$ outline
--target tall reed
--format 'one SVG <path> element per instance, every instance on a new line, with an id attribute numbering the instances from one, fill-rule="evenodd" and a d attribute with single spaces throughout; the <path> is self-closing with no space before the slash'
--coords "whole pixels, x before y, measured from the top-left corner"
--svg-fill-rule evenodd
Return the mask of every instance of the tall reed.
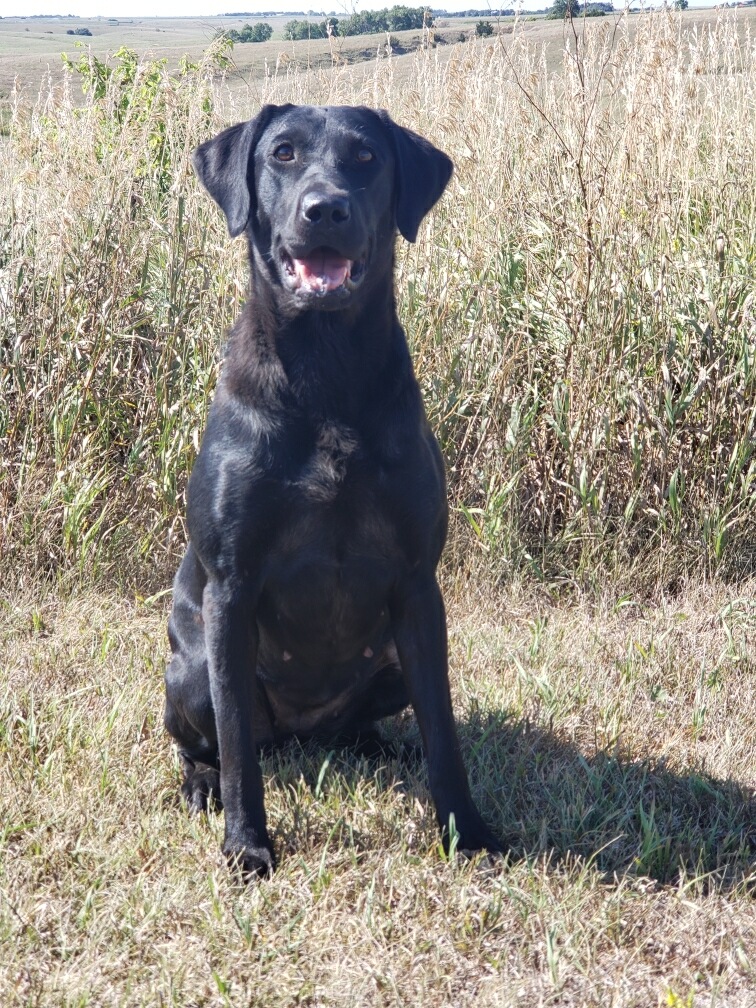
<path id="1" fill-rule="evenodd" d="M 447 459 L 455 521 L 449 563 L 480 568 L 490 578 L 526 573 L 550 584 L 673 586 L 689 571 L 746 577 L 756 566 L 756 48 L 732 14 L 697 30 L 671 14 L 650 14 L 566 30 L 559 72 L 519 33 L 461 46 L 445 61 L 432 48 L 417 55 L 408 79 L 394 59 L 383 59 L 367 77 L 354 68 L 318 74 L 273 67 L 253 100 L 241 100 L 222 79 L 222 52 L 177 73 L 122 52 L 106 69 L 91 60 L 47 87 L 34 109 L 15 108 L 9 142 L 0 149 L 2 361 L 0 365 L 0 485 L 4 565 L 18 578 L 48 574 L 113 578 L 151 588 L 165 583 L 183 538 L 181 497 L 217 374 L 224 334 L 245 294 L 243 242 L 229 243 L 221 218 L 190 174 L 189 151 L 224 123 L 253 114 L 261 101 L 353 102 L 387 106 L 397 120 L 428 135 L 454 157 L 457 173 L 415 246 L 396 246 L 400 304 L 430 414 Z M 82 107 L 72 101 L 72 72 L 92 84 Z"/>

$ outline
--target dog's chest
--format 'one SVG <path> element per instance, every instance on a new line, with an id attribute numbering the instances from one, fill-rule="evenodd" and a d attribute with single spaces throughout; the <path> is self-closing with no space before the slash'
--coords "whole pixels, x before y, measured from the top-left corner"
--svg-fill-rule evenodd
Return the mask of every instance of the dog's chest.
<path id="1" fill-rule="evenodd" d="M 297 490 L 309 501 L 316 503 L 328 503 L 334 501 L 343 489 L 348 475 L 353 479 L 364 460 L 365 453 L 359 437 L 355 431 L 344 425 L 331 421 L 322 423 L 316 431 L 313 449 L 297 474 L 295 481 Z"/>
<path id="2" fill-rule="evenodd" d="M 290 476 L 290 482 L 280 519 L 274 552 L 280 562 L 274 566 L 297 566 L 310 560 L 328 570 L 337 570 L 341 581 L 352 571 L 362 572 L 364 567 L 387 561 L 395 552 L 396 537 L 391 516 L 393 495 L 384 463 L 369 447 L 356 431 L 343 424 L 329 421 L 317 427 L 310 448 Z"/>
<path id="3" fill-rule="evenodd" d="M 356 433 L 333 423 L 319 429 L 313 448 L 292 481 L 293 486 L 266 559 L 264 583 L 259 615 L 269 635 L 277 640 L 281 649 L 299 655 L 316 665 L 329 660 L 345 661 L 373 642 L 372 635 L 384 619 L 387 598 L 402 561 L 379 461 L 370 458 Z"/>

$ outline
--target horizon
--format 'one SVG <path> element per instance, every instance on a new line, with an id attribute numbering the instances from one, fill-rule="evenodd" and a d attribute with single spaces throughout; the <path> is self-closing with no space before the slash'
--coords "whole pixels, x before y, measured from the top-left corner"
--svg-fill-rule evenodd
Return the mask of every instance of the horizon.
<path id="1" fill-rule="evenodd" d="M 0 20 L 40 18 L 118 19 L 143 18 L 158 20 L 162 18 L 212 18 L 224 16 L 259 16 L 264 13 L 271 17 L 286 15 L 297 8 L 296 1 L 285 6 L 279 1 L 279 5 L 284 9 L 273 11 L 270 0 L 244 0 L 239 6 L 239 12 L 229 10 L 234 4 L 216 0 L 161 0 L 159 13 L 155 12 L 156 3 L 152 0 L 73 0 L 69 3 L 52 0 L 32 0 L 22 12 L 8 12 Z M 324 16 L 336 10 L 336 17 L 349 17 L 356 9 L 377 10 L 394 5 L 386 0 L 367 1 L 362 3 L 330 2 L 316 16 Z M 500 9 L 489 4 L 479 6 L 459 0 L 450 0 L 446 3 L 439 3 L 436 8 L 446 10 L 449 14 L 471 9 L 492 11 Z M 502 3 L 502 9 L 512 8 L 527 13 L 544 9 L 551 4 L 545 0 L 524 0 L 520 3 Z M 690 7 L 698 9 L 716 6 L 709 0 L 690 0 Z M 647 3 L 637 0 L 634 6 L 657 7 L 660 3 Z M 614 7 L 619 11 L 624 5 Z"/>

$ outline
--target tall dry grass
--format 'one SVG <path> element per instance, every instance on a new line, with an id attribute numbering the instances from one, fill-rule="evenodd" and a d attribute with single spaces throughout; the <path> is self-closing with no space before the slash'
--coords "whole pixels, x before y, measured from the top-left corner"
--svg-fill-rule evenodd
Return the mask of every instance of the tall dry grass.
<path id="1" fill-rule="evenodd" d="M 245 294 L 243 242 L 229 243 L 221 217 L 191 175 L 188 156 L 196 144 L 229 121 L 254 114 L 261 101 L 362 102 L 389 108 L 397 120 L 426 134 L 452 155 L 458 168 L 447 194 L 413 247 L 397 246 L 400 303 L 430 414 L 447 456 L 456 521 L 451 563 L 483 563 L 488 577 L 527 571 L 551 585 L 597 582 L 671 587 L 690 570 L 746 577 L 756 568 L 756 186 L 756 48 L 728 16 L 699 31 L 661 13 L 566 32 L 562 70 L 550 73 L 544 52 L 529 47 L 516 32 L 493 42 L 459 46 L 459 56 L 443 63 L 431 49 L 418 56 L 408 79 L 383 59 L 367 77 L 353 70 L 308 75 L 274 67 L 253 99 L 234 97 L 223 81 L 217 53 L 177 74 L 122 54 L 109 68 L 93 62 L 79 67 L 92 87 L 82 108 L 72 101 L 70 80 L 50 81 L 34 109 L 14 108 L 10 140 L 0 150 L 2 348 L 0 438 L 3 553 L 7 569 L 23 579 L 45 573 L 136 581 L 144 587 L 164 584 L 183 539 L 181 495 L 199 440 L 227 328 Z"/>

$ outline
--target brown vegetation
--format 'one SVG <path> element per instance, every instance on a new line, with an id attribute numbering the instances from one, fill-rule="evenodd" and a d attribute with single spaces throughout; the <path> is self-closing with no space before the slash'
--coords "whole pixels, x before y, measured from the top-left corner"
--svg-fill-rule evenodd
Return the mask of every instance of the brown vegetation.
<path id="1" fill-rule="evenodd" d="M 72 81 L 54 82 L 35 106 L 15 106 L 8 140 L 0 145 L 0 390 L 0 551 L 3 557 L 1 764 L 0 1000 L 7 1005 L 385 1005 L 746 1006 L 756 1002 L 754 963 L 754 667 L 756 663 L 756 188 L 756 67 L 752 42 L 728 14 L 693 32 L 694 20 L 662 14 L 591 25 L 565 37 L 560 73 L 520 34 L 357 68 L 312 73 L 274 61 L 255 95 L 227 89 L 218 52 L 171 75 L 155 61 L 86 61 Z M 183 537 L 181 500 L 221 358 L 223 335 L 245 293 L 242 250 L 190 173 L 189 151 L 219 126 L 252 113 L 264 99 L 381 105 L 448 151 L 458 167 L 448 193 L 413 246 L 396 246 L 400 303 L 432 419 L 446 452 L 456 518 L 445 564 L 456 707 L 477 801 L 513 850 L 504 864 L 449 864 L 439 851 L 420 764 L 366 765 L 347 753 L 287 751 L 267 757 L 268 805 L 281 867 L 274 880 L 248 892 L 237 889 L 219 861 L 219 820 L 188 820 L 176 804 L 178 773 L 160 723 L 166 587 Z M 412 720 L 390 723 L 394 736 L 413 738 Z M 82 76 L 91 86 L 83 106 L 71 97 Z"/>

